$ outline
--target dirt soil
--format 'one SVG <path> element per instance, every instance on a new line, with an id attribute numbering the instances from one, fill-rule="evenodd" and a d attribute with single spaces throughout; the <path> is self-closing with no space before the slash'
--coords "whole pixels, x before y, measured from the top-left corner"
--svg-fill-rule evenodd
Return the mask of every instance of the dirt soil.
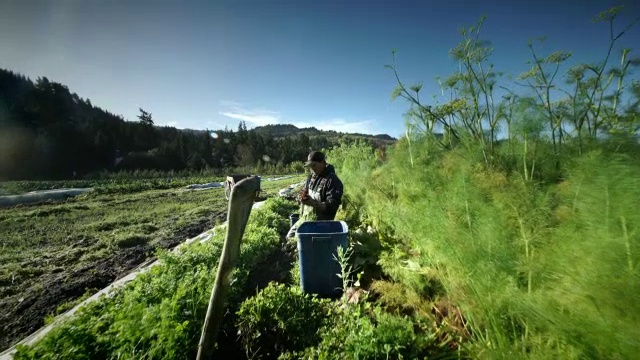
<path id="1" fill-rule="evenodd" d="M 83 266 L 68 272 L 64 271 L 44 274 L 37 280 L 42 286 L 31 286 L 26 291 L 0 298 L 0 351 L 7 349 L 18 341 L 44 326 L 44 318 L 49 314 L 54 313 L 59 305 L 81 297 L 87 289 L 101 289 L 127 274 L 133 269 L 146 260 L 151 259 L 155 248 L 160 247 L 167 249 L 173 248 L 188 238 L 194 237 L 215 225 L 216 219 L 223 221 L 227 215 L 223 212 L 219 212 L 212 219 L 189 225 L 169 237 L 164 238 L 152 245 L 148 244 L 121 249 L 96 262 L 88 263 Z"/>

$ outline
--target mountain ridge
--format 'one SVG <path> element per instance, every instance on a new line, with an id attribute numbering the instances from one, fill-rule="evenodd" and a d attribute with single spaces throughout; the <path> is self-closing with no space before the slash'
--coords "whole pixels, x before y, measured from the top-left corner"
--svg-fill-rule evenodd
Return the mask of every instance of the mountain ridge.
<path id="1" fill-rule="evenodd" d="M 331 136 L 352 136 L 370 139 L 374 139 L 395 142 L 398 140 L 387 134 L 379 134 L 373 135 L 369 134 L 345 132 L 341 132 L 333 130 L 320 130 L 315 127 L 311 127 L 299 128 L 291 124 L 267 124 L 269 125 L 258 126 L 249 130 L 249 131 L 253 131 L 261 135 L 270 135 L 279 138 L 277 137 L 295 136 L 300 134 L 304 134 L 308 136 L 320 135 Z"/>

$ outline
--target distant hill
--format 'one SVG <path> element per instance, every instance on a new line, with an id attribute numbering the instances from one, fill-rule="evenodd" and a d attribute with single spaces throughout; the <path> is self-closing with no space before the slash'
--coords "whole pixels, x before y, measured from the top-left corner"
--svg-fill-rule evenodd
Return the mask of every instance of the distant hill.
<path id="1" fill-rule="evenodd" d="M 266 136 L 278 139 L 278 138 L 293 137 L 303 134 L 311 138 L 322 136 L 332 139 L 346 138 L 355 139 L 366 139 L 371 141 L 377 145 L 389 145 L 397 142 L 397 139 L 385 134 L 374 135 L 357 133 L 347 133 L 330 130 L 320 130 L 314 127 L 300 128 L 290 124 L 272 124 L 274 125 L 259 126 L 248 131 L 254 132 L 262 136 Z"/>

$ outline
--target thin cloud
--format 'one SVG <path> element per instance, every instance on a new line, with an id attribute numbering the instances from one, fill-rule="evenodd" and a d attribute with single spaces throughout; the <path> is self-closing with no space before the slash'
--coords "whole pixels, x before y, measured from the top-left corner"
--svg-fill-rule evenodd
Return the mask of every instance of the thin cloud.
<path id="1" fill-rule="evenodd" d="M 268 114 L 264 114 L 253 112 L 243 111 L 245 112 L 233 112 L 220 112 L 219 114 L 232 119 L 241 120 L 253 124 L 257 126 L 262 126 L 270 124 L 276 124 L 280 122 L 279 117 L 272 115 Z"/>
<path id="2" fill-rule="evenodd" d="M 334 118 L 326 120 L 313 122 L 295 122 L 292 124 L 299 128 L 314 127 L 320 130 L 324 130 L 326 131 L 331 130 L 339 132 L 350 133 L 375 134 L 376 122 L 375 120 L 349 120 L 342 118 Z"/>
<path id="3" fill-rule="evenodd" d="M 319 121 L 291 121 L 283 119 L 279 112 L 263 108 L 253 109 L 250 110 L 245 108 L 239 103 L 231 101 L 220 101 L 228 110 L 219 112 L 220 115 L 236 120 L 246 121 L 248 125 L 262 126 L 272 124 L 292 124 L 299 128 L 314 127 L 321 130 L 331 130 L 339 132 L 352 133 L 376 134 L 376 120 L 371 119 L 359 120 L 350 120 L 338 117 Z"/>
<path id="4" fill-rule="evenodd" d="M 219 114 L 226 117 L 237 120 L 241 120 L 256 126 L 261 126 L 280 123 L 280 113 L 269 110 L 263 108 L 250 110 L 245 108 L 239 103 L 227 100 L 219 102 L 225 107 L 229 109 L 226 111 L 220 111 Z"/>

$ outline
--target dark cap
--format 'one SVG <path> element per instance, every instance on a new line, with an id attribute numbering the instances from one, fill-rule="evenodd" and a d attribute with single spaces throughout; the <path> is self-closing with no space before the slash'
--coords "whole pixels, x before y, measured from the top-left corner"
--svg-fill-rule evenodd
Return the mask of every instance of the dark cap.
<path id="1" fill-rule="evenodd" d="M 308 161 L 303 165 L 306 167 L 311 166 L 313 163 L 325 161 L 325 154 L 319 151 L 312 151 L 308 156 Z"/>

